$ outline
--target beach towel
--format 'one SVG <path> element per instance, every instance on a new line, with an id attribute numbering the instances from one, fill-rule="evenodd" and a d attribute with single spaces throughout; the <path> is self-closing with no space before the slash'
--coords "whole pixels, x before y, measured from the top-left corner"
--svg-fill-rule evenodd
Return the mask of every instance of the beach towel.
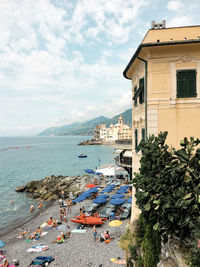
<path id="1" fill-rule="evenodd" d="M 0 255 L 0 262 L 5 256 L 4 255 Z"/>
<path id="2" fill-rule="evenodd" d="M 75 233 L 85 233 L 86 231 L 86 229 L 74 229 L 70 232 Z"/>
<path id="3" fill-rule="evenodd" d="M 34 246 L 26 250 L 26 252 L 39 252 L 48 250 L 48 246 L 44 245 L 38 245 Z"/>
<path id="4" fill-rule="evenodd" d="M 54 257 L 50 256 L 39 256 L 37 257 L 30 263 L 29 267 L 34 266 L 34 267 L 39 266 L 45 266 L 45 263 L 51 263 L 54 259 Z"/>

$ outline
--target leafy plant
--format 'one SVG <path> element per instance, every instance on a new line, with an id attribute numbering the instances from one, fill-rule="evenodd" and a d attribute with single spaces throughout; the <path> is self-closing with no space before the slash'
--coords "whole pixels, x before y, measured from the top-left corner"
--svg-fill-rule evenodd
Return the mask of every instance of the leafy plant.
<path id="1" fill-rule="evenodd" d="M 135 174 L 134 184 L 136 191 L 137 204 L 142 211 L 143 216 L 147 219 L 149 223 L 153 225 L 153 229 L 160 232 L 164 242 L 166 242 L 169 234 L 183 239 L 191 235 L 196 221 L 200 211 L 200 149 L 194 149 L 200 143 L 199 139 L 190 138 L 190 142 L 186 137 L 181 143 L 182 149 L 177 150 L 169 148 L 165 143 L 167 135 L 167 131 L 159 134 L 158 137 L 150 136 L 147 142 L 141 142 L 140 147 L 142 153 L 142 157 L 140 161 L 141 165 L 139 172 Z"/>

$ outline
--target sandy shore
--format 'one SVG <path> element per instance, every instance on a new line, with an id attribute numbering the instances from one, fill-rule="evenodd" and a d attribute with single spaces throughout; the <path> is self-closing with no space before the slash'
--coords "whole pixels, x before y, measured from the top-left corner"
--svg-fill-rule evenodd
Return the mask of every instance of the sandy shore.
<path id="1" fill-rule="evenodd" d="M 17 259 L 22 267 L 27 267 L 34 258 L 38 256 L 52 256 L 56 259 L 48 266 L 82 267 L 91 266 L 95 267 L 97 266 L 108 267 L 117 265 L 111 262 L 111 258 L 116 257 L 114 258 L 120 257 L 124 260 L 124 251 L 119 248 L 118 243 L 121 234 L 125 232 L 129 220 L 124 220 L 122 225 L 116 228 L 110 227 L 107 222 L 97 228 L 97 232 L 100 233 L 109 230 L 114 240 L 107 244 L 99 242 L 94 242 L 93 237 L 93 232 L 92 227 L 86 227 L 86 233 L 72 233 L 72 236 L 68 239 L 66 243 L 58 244 L 50 244 L 60 233 L 57 229 L 44 230 L 49 232 L 47 235 L 42 237 L 37 241 L 26 242 L 25 239 L 17 239 L 17 235 L 23 230 L 27 229 L 31 232 L 35 231 L 41 224 L 48 220 L 50 216 L 52 216 L 59 220 L 59 209 L 58 202 L 54 202 L 50 207 L 34 218 L 6 234 L 1 236 L 1 240 L 6 241 L 6 246 L 2 249 L 6 249 L 6 257 L 11 265 L 14 258 Z M 81 203 L 72 206 L 72 213 L 67 214 L 68 221 L 66 224 L 70 226 L 70 230 L 76 229 L 78 225 L 69 220 L 75 215 L 78 215 L 80 206 L 88 206 L 93 200 L 86 200 Z M 37 244 L 43 244 L 49 247 L 48 251 L 28 253 L 26 250 Z"/>

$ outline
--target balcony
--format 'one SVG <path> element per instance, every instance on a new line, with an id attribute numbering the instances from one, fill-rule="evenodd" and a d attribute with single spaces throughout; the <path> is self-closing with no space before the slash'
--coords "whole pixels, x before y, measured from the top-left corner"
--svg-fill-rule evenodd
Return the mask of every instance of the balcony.
<path id="1" fill-rule="evenodd" d="M 121 140 L 116 140 L 115 143 L 115 147 L 118 149 L 122 149 L 122 150 L 126 149 L 130 149 L 131 151 L 132 147 L 132 139 L 119 139 Z"/>

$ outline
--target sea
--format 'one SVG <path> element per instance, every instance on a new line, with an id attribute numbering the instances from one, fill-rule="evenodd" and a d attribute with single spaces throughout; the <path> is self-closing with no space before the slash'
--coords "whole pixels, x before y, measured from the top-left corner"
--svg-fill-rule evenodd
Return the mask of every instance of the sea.
<path id="1" fill-rule="evenodd" d="M 101 165 L 114 163 L 113 146 L 103 145 L 79 146 L 78 144 L 82 141 L 89 139 L 89 136 L 54 136 L 46 137 L 35 136 L 31 137 L 0 137 L 0 231 L 7 228 L 21 220 L 27 219 L 30 215 L 29 208 L 31 204 L 36 204 L 36 202 L 24 193 L 19 193 L 15 192 L 15 188 L 19 186 L 24 185 L 30 181 L 35 180 L 40 180 L 50 175 L 76 176 L 84 174 L 84 169 L 96 169 Z M 78 154 L 86 154 L 88 158 L 78 158 Z"/>

